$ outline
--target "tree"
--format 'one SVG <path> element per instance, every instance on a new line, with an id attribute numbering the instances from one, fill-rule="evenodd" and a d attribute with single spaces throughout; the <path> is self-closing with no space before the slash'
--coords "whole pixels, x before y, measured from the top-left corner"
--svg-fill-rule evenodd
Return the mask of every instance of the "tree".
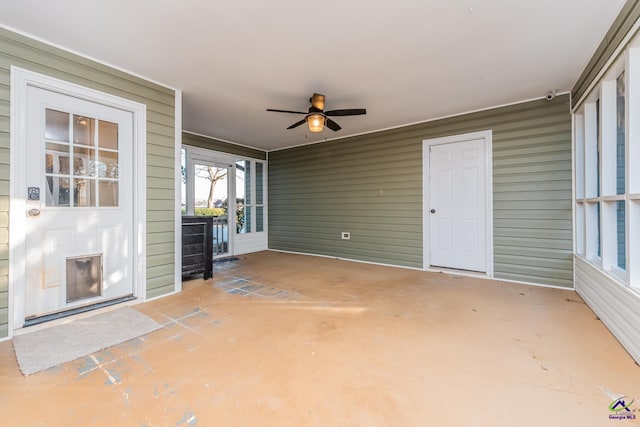
<path id="1" fill-rule="evenodd" d="M 195 174 L 197 177 L 206 179 L 210 181 L 209 195 L 207 201 L 207 208 L 214 208 L 214 192 L 217 182 L 227 177 L 227 168 L 220 168 L 215 166 L 195 165 Z"/>

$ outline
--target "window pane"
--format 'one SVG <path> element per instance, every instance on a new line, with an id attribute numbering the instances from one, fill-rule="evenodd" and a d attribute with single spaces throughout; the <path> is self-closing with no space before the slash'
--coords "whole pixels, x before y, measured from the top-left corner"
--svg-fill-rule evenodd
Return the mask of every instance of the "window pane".
<path id="1" fill-rule="evenodd" d="M 597 247 L 596 253 L 597 257 L 601 257 L 601 237 L 600 233 L 601 225 L 601 206 L 599 202 L 596 205 L 596 225 L 595 236 Z"/>
<path id="2" fill-rule="evenodd" d="M 249 161 L 244 161 L 245 169 L 245 177 L 244 181 L 245 189 L 245 201 L 246 205 L 251 205 L 252 203 L 251 190 L 251 162 Z"/>
<path id="3" fill-rule="evenodd" d="M 50 140 L 69 142 L 69 115 L 70 114 L 54 110 L 46 109 L 45 139 Z"/>
<path id="4" fill-rule="evenodd" d="M 625 194 L 625 83 L 624 79 L 625 73 L 623 72 L 618 78 L 616 82 L 617 93 L 616 122 L 617 129 L 616 156 L 616 194 Z"/>
<path id="5" fill-rule="evenodd" d="M 69 178 L 64 178 L 48 176 L 46 178 L 47 184 L 46 205 L 49 206 L 63 206 L 70 207 L 70 189 L 69 185 L 70 181 Z"/>
<path id="6" fill-rule="evenodd" d="M 252 216 L 252 207 L 250 206 L 245 206 L 244 212 L 245 216 L 244 221 L 244 232 L 249 233 L 252 231 L 252 226 L 251 222 Z"/>
<path id="7" fill-rule="evenodd" d="M 256 232 L 260 232 L 264 231 L 264 207 L 262 206 L 257 206 L 256 209 Z"/>
<path id="8" fill-rule="evenodd" d="M 54 166 L 53 164 L 54 171 L 58 169 L 58 174 L 62 174 L 67 175 L 70 173 L 69 162 L 69 158 L 68 156 L 58 155 L 60 156 L 55 156 L 53 157 L 54 161 Z"/>
<path id="9" fill-rule="evenodd" d="M 74 143 L 78 144 L 87 145 L 94 145 L 95 119 L 87 117 L 74 115 Z"/>
<path id="10" fill-rule="evenodd" d="M 95 181 L 92 179 L 77 178 L 73 180 L 74 184 L 74 206 L 79 207 L 95 207 Z"/>
<path id="11" fill-rule="evenodd" d="M 596 165 L 596 196 L 599 197 L 600 195 L 600 166 L 601 146 L 600 123 L 600 102 L 599 98 L 596 102 L 596 130 L 597 142 Z M 600 256 L 599 251 L 598 254 Z"/>
<path id="12" fill-rule="evenodd" d="M 104 121 L 100 121 L 98 124 L 98 144 L 100 148 L 116 150 L 118 149 L 118 124 Z"/>
<path id="13" fill-rule="evenodd" d="M 195 215 L 215 216 L 226 215 L 228 204 L 228 188 L 227 173 L 228 169 L 225 167 L 219 167 L 209 164 L 194 164 L 194 211 Z"/>
<path id="14" fill-rule="evenodd" d="M 237 234 L 241 234 L 246 233 L 245 222 L 245 207 L 243 203 L 242 204 L 239 198 L 236 207 L 236 230 Z"/>
<path id="15" fill-rule="evenodd" d="M 250 207 L 247 209 L 248 200 L 247 202 L 248 190 L 248 185 L 250 185 L 250 171 L 247 170 L 249 162 L 244 160 L 236 162 L 236 230 L 239 235 L 248 232 L 250 229 L 250 221 L 246 221 L 249 218 L 246 214 Z M 249 222 L 249 229 L 247 226 L 247 222 Z"/>
<path id="16" fill-rule="evenodd" d="M 576 221 L 576 247 L 578 255 L 585 255 L 585 207 L 583 203 L 579 202 L 576 205 L 576 215 L 575 213 Z"/>
<path id="17" fill-rule="evenodd" d="M 181 211 L 182 215 L 187 215 L 186 196 L 187 189 L 186 184 L 186 149 L 182 148 L 181 151 L 181 183 L 182 181 L 181 188 Z"/>
<path id="18" fill-rule="evenodd" d="M 62 174 L 69 174 L 69 145 L 48 142 L 46 143 L 45 166 L 45 173 Z"/>
<path id="19" fill-rule="evenodd" d="M 118 178 L 118 153 L 116 152 L 101 150 L 99 150 L 99 156 L 98 161 L 96 167 L 96 172 L 99 177 Z"/>
<path id="20" fill-rule="evenodd" d="M 86 147 L 74 147 L 74 169 L 73 173 L 77 176 L 95 176 L 94 157 L 95 159 L 95 149 Z"/>
<path id="21" fill-rule="evenodd" d="M 625 201 L 622 200 L 617 202 L 617 219 L 617 263 L 618 267 L 625 271 L 626 268 L 626 225 L 625 227 L 626 220 Z"/>
<path id="22" fill-rule="evenodd" d="M 113 181 L 99 180 L 99 207 L 118 207 L 118 181 Z"/>
<path id="23" fill-rule="evenodd" d="M 256 171 L 256 204 L 260 205 L 264 203 L 263 198 L 263 164 L 257 161 L 255 165 Z"/>

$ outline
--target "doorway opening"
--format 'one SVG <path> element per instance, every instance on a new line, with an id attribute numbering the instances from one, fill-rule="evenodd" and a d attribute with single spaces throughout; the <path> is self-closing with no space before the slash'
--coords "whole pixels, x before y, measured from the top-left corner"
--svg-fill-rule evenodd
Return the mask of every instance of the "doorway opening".
<path id="1" fill-rule="evenodd" d="M 211 234 L 212 260 L 219 260 L 232 256 L 267 249 L 267 219 L 266 206 L 267 198 L 266 183 L 267 173 L 266 160 L 253 159 L 191 146 L 182 146 L 182 217 L 207 217 L 207 222 L 211 222 Z"/>

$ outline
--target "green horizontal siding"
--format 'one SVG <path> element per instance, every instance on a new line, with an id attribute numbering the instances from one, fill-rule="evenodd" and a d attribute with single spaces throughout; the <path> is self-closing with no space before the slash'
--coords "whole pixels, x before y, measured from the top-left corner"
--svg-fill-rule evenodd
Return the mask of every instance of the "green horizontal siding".
<path id="1" fill-rule="evenodd" d="M 421 235 L 413 231 L 421 226 L 421 159 L 416 157 L 415 144 L 411 139 L 398 140 L 393 144 L 375 136 L 371 139 L 357 138 L 314 145 L 269 153 L 269 247 L 273 248 L 408 266 L 421 266 Z M 341 231 L 351 232 L 351 240 L 341 240 Z"/>
<path id="2" fill-rule="evenodd" d="M 211 150 L 255 159 L 266 160 L 266 152 L 261 150 L 251 148 L 226 142 L 212 138 L 187 132 L 182 132 L 182 144 Z"/>
<path id="3" fill-rule="evenodd" d="M 162 245 L 147 244 L 147 250 L 151 247 L 155 250 L 147 259 L 147 296 L 157 296 L 172 291 L 174 284 L 174 231 L 173 227 L 174 195 L 175 94 L 172 90 L 134 76 L 4 29 L 0 29 L 0 337 L 7 336 L 7 315 L 9 302 L 7 296 L 8 255 L 7 251 L 9 167 L 9 128 L 10 66 L 13 65 L 144 104 L 147 108 L 147 203 L 147 240 L 151 242 L 162 241 Z M 158 260 L 162 260 L 162 268 L 159 268 Z"/>
<path id="4" fill-rule="evenodd" d="M 493 133 L 494 261 L 495 277 L 566 287 L 572 287 L 571 125 L 568 96 L 561 96 L 551 101 L 534 101 L 376 133 L 277 151 L 269 153 L 269 247 L 274 249 L 310 253 L 419 268 L 423 268 L 422 201 L 422 140 L 491 129 Z M 341 240 L 341 231 L 351 232 L 351 240 Z"/>

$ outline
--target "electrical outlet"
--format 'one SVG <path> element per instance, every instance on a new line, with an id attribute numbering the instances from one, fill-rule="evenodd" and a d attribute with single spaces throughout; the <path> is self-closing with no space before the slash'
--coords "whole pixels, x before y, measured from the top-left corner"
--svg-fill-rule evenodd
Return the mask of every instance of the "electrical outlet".
<path id="1" fill-rule="evenodd" d="M 350 233 L 348 232 L 342 232 L 342 240 L 350 240 Z"/>

